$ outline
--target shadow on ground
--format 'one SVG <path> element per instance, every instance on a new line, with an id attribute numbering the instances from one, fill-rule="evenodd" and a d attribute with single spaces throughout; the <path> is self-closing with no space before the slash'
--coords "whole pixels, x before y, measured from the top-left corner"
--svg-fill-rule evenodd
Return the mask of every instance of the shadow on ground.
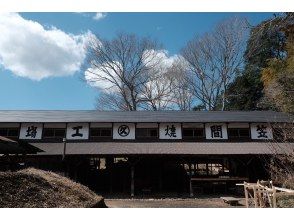
<path id="1" fill-rule="evenodd" d="M 148 195 L 136 196 L 132 198 L 128 196 L 118 195 L 104 195 L 106 205 L 110 208 L 229 208 L 236 207 L 240 208 L 244 207 L 244 199 L 240 196 L 240 203 L 236 206 L 232 206 L 224 202 L 220 197 L 225 196 L 233 196 L 225 194 L 217 195 L 200 195 L 196 197 L 191 198 L 187 195 L 170 195 L 172 194 L 166 195 Z"/>

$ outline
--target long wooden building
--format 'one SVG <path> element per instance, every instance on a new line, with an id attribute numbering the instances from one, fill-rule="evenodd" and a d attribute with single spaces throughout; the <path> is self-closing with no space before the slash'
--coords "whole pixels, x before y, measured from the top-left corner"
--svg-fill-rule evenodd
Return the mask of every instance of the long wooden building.
<path id="1" fill-rule="evenodd" d="M 211 112 L 201 111 L 186 112 L 182 111 L 160 111 L 156 112 L 146 111 L 127 112 L 117 111 L 8 111 L 0 111 L 0 136 L 24 140 L 44 151 L 35 155 L 26 155 L 26 165 L 59 172 L 63 172 L 70 177 L 87 185 L 98 192 L 129 193 L 133 196 L 146 193 L 167 192 L 175 192 L 181 195 L 187 192 L 192 196 L 196 191 L 226 189 L 235 182 L 250 181 L 267 178 L 266 165 L 272 154 L 290 152 L 294 150 L 294 145 L 291 141 L 286 143 L 281 136 L 283 127 L 293 127 L 293 117 L 287 114 L 270 111 L 215 111 Z"/>

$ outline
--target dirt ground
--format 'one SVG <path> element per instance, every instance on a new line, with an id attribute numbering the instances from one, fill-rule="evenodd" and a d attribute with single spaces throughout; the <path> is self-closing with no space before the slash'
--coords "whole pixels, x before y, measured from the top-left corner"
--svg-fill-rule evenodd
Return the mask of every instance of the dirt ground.
<path id="1" fill-rule="evenodd" d="M 240 205 L 236 206 L 230 206 L 230 205 L 223 202 L 223 200 L 219 197 L 211 197 L 207 198 L 186 198 L 174 199 L 170 198 L 160 199 L 112 199 L 105 199 L 105 201 L 106 205 L 110 208 L 227 208 L 236 207 L 240 208 L 245 207 L 244 204 L 244 199 L 240 197 Z"/>

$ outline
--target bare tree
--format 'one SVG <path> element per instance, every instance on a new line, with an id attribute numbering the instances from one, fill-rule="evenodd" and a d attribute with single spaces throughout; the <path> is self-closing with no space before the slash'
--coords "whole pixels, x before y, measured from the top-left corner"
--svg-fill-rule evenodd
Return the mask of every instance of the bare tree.
<path id="1" fill-rule="evenodd" d="M 293 144 L 294 136 L 294 126 L 293 122 L 284 124 L 282 123 L 277 123 L 273 125 L 274 137 L 273 141 L 268 143 L 269 147 L 272 152 L 271 157 L 267 160 L 265 160 L 265 164 L 267 165 L 268 169 L 270 175 L 272 180 L 276 183 L 294 189 L 294 148 Z"/>
<path id="2" fill-rule="evenodd" d="M 115 111 L 117 110 L 128 111 L 129 109 L 120 93 L 112 92 L 108 92 L 100 91 L 100 93 L 96 101 L 96 109 L 99 110 L 111 110 Z"/>
<path id="3" fill-rule="evenodd" d="M 221 109 L 224 110 L 226 101 L 226 92 L 228 84 L 231 82 L 242 67 L 244 48 L 247 30 L 247 23 L 245 19 L 233 17 L 218 24 L 213 32 L 207 33 L 201 37 L 196 37 L 188 43 L 182 50 L 182 55 L 187 62 L 189 83 L 195 97 L 205 106 L 207 110 L 216 110 L 217 104 L 221 102 Z"/>
<path id="4" fill-rule="evenodd" d="M 187 78 L 189 83 L 189 86 L 193 92 L 194 95 L 199 101 L 205 105 L 207 110 L 212 110 L 216 107 L 217 99 L 220 93 L 221 79 L 215 67 L 215 58 L 213 55 L 212 45 L 213 41 L 210 35 L 207 34 L 201 38 L 195 38 L 187 44 L 185 48 L 182 51 L 182 55 L 185 59 L 188 64 Z"/>
<path id="5" fill-rule="evenodd" d="M 171 87 L 172 89 L 171 94 L 172 97 L 171 102 L 174 103 L 174 107 L 182 111 L 191 111 L 194 103 L 194 98 L 189 86 L 189 81 L 186 74 L 187 69 L 182 57 L 178 57 L 178 59 L 176 59 L 171 67 L 168 72 L 169 76 L 174 80 L 171 81 L 172 85 Z"/>
<path id="6" fill-rule="evenodd" d="M 170 65 L 165 65 L 160 69 L 159 74 L 155 77 L 153 77 L 153 80 L 146 84 L 143 96 L 146 100 L 144 109 L 149 110 L 167 110 L 176 109 L 184 111 L 192 110 L 193 101 L 194 101 L 192 92 L 190 90 L 188 85 L 188 81 L 186 75 L 186 67 L 182 61 L 183 58 L 180 56 L 174 56 Z"/>
<path id="7" fill-rule="evenodd" d="M 169 72 L 162 72 L 155 77 L 149 82 L 144 85 L 144 90 L 142 94 L 142 98 L 145 102 L 142 106 L 143 109 L 147 110 L 151 110 L 155 111 L 172 109 L 173 108 L 172 104 L 174 88 L 174 79 L 169 74 Z"/>
<path id="8" fill-rule="evenodd" d="M 161 59 L 156 52 L 159 48 L 158 44 L 154 41 L 148 38 L 140 38 L 131 34 L 120 33 L 112 40 L 101 40 L 93 37 L 88 46 L 88 61 L 89 67 L 86 72 L 87 81 L 98 84 L 105 89 L 98 100 L 101 107 L 106 107 L 112 109 L 134 111 L 138 110 L 141 104 L 146 101 L 146 97 L 144 97 L 144 93 L 146 90 L 146 85 L 154 80 L 158 73 Z"/>

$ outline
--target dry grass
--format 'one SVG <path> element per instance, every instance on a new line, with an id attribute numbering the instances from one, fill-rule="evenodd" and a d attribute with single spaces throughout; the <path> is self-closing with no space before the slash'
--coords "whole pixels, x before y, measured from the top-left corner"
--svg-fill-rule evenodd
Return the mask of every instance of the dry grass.
<path id="1" fill-rule="evenodd" d="M 51 172 L 39 170 L 32 168 L 27 169 L 16 172 L 0 172 L 0 207 L 66 207 L 70 208 L 79 207 L 105 207 L 103 198 L 97 195 L 88 188 L 67 178 Z"/>
<path id="2" fill-rule="evenodd" d="M 281 192 L 283 193 L 277 193 L 277 206 L 283 208 L 293 208 L 294 206 L 294 193 L 285 193 Z"/>

